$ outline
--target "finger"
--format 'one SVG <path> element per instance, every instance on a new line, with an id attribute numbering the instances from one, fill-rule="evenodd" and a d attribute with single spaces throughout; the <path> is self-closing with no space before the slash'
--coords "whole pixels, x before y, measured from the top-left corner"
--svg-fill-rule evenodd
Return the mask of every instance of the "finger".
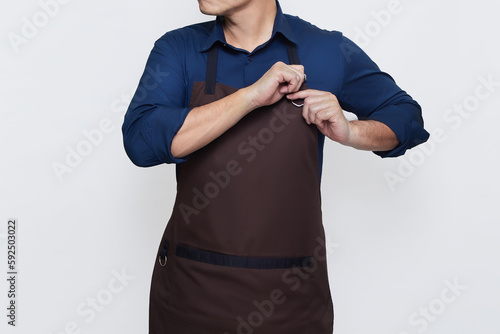
<path id="1" fill-rule="evenodd" d="M 324 122 L 320 122 L 322 123 L 316 124 L 319 129 L 322 130 L 323 130 L 323 129 L 326 125 L 326 123 Z"/>
<path id="2" fill-rule="evenodd" d="M 312 122 L 322 128 L 328 124 L 333 122 L 338 123 L 344 123 L 348 122 L 348 121 L 343 112 L 341 108 L 337 103 L 337 105 L 329 104 L 327 108 L 318 109 L 314 115 L 314 119 Z"/>
<path id="3" fill-rule="evenodd" d="M 300 65 L 296 65 L 299 66 L 298 73 L 300 77 L 300 81 L 298 87 L 299 88 L 295 91 L 298 91 L 306 81 L 308 79 L 306 79 L 307 77 L 304 71 L 304 67 Z M 294 68 L 295 72 L 296 71 L 298 70 Z"/>
<path id="4" fill-rule="evenodd" d="M 304 66 L 302 65 L 288 65 L 288 66 L 297 71 L 303 74 L 305 73 L 304 68 Z"/>
<path id="5" fill-rule="evenodd" d="M 287 98 L 291 100 L 300 99 L 305 99 L 311 96 L 315 95 L 315 91 L 310 89 L 305 89 L 307 90 L 304 90 L 292 93 L 287 95 Z"/>
<path id="6" fill-rule="evenodd" d="M 321 93 L 320 91 L 310 90 L 301 91 L 296 93 L 287 95 L 292 97 L 297 96 L 297 99 L 304 99 L 304 104 L 302 114 L 304 118 L 308 124 L 314 123 L 315 117 L 315 112 L 317 112 L 318 108 L 323 102 L 322 98 L 319 93 Z M 303 91 L 309 94 L 302 95 Z"/>
<path id="7" fill-rule="evenodd" d="M 314 113 L 313 109 L 314 107 L 314 103 L 311 103 L 311 102 L 310 98 L 306 98 L 305 100 L 304 98 L 304 105 L 302 108 L 302 115 L 308 124 L 310 124 L 314 123 Z"/>
<path id="8" fill-rule="evenodd" d="M 317 125 L 320 125 L 329 120 L 334 116 L 334 112 L 330 109 L 324 109 L 319 111 L 314 114 L 314 119 L 313 123 Z"/>
<path id="9" fill-rule="evenodd" d="M 295 92 L 299 90 L 302 85 L 305 81 L 305 77 L 304 68 L 302 65 L 286 65 L 287 70 L 288 70 L 292 72 L 296 75 L 296 80 L 290 82 L 290 88 L 288 92 L 289 93 Z"/>
<path id="10" fill-rule="evenodd" d="M 309 108 L 309 104 L 304 101 L 304 105 L 302 109 L 302 115 L 307 124 L 311 124 L 310 118 L 309 116 L 310 112 Z"/>
<path id="11" fill-rule="evenodd" d="M 306 100 L 305 104 L 308 104 L 309 115 L 308 117 L 311 123 L 318 124 L 324 120 L 325 114 L 332 110 L 330 102 L 325 100 L 320 97 L 311 97 Z"/>
<path id="12" fill-rule="evenodd" d="M 310 122 L 316 124 L 317 120 L 316 113 L 317 115 L 318 109 L 318 105 L 314 104 L 310 104 L 309 107 L 309 118 Z"/>
<path id="13" fill-rule="evenodd" d="M 280 92 L 280 93 L 285 94 L 289 94 L 295 92 L 299 90 L 302 84 L 304 79 L 303 75 L 299 72 L 294 71 L 290 69 L 287 69 L 280 74 L 282 75 L 281 82 L 287 85 L 281 87 Z"/>
<path id="14" fill-rule="evenodd" d="M 326 110 L 320 112 L 316 114 L 317 119 L 326 122 L 334 122 L 332 121 L 339 122 L 348 122 L 348 121 L 343 111 L 339 108 L 332 109 L 330 108 Z"/>

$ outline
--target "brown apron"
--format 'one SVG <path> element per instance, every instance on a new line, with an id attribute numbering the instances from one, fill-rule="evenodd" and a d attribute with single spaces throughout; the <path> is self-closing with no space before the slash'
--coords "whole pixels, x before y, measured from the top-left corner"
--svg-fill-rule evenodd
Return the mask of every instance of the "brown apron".
<path id="1" fill-rule="evenodd" d="M 149 334 L 331 334 L 333 330 L 333 308 L 328 279 L 324 230 L 322 223 L 317 127 L 307 124 L 301 115 L 302 108 L 284 98 L 274 105 L 254 110 L 214 141 L 190 155 L 187 161 L 177 165 L 177 195 L 173 212 L 161 241 L 151 283 Z M 207 104 L 234 93 L 237 89 L 216 82 L 218 45 L 214 45 L 208 53 L 207 82 L 194 82 L 190 104 L 190 108 Z M 287 47 L 290 64 L 299 64 L 296 46 L 291 44 Z"/>

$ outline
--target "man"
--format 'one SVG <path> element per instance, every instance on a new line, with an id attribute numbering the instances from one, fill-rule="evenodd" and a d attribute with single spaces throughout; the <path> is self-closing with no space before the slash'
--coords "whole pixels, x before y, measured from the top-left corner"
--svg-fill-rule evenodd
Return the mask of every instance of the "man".
<path id="1" fill-rule="evenodd" d="M 218 16 L 215 21 L 190 26 L 167 33 L 156 42 L 137 91 L 126 115 L 123 127 L 125 150 L 135 165 L 146 167 L 166 163 L 175 163 L 178 186 L 174 209 L 161 241 L 152 279 L 150 301 L 150 333 L 177 334 L 253 333 L 324 334 L 333 332 L 333 309 L 328 282 L 321 210 L 320 185 L 324 138 L 359 149 L 373 151 L 381 157 L 394 157 L 427 140 L 429 135 L 424 129 L 420 106 L 394 83 L 392 78 L 377 67 L 364 52 L 339 32 L 324 31 L 296 17 L 283 14 L 277 0 L 199 0 L 200 10 L 205 14 Z M 354 112 L 360 120 L 348 122 L 342 110 Z"/>

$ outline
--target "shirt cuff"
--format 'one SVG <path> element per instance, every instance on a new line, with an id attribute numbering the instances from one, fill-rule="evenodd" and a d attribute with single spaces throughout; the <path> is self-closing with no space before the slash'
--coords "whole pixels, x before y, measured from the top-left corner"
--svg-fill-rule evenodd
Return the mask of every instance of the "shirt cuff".
<path id="1" fill-rule="evenodd" d="M 151 143 L 151 147 L 153 152 L 159 160 L 165 163 L 173 163 L 177 164 L 187 161 L 189 156 L 177 158 L 172 155 L 171 148 L 172 140 L 182 126 L 187 115 L 191 109 L 189 108 L 166 108 L 158 105 L 155 110 L 149 114 L 143 124 L 141 131 L 147 142 Z"/>
<path id="2" fill-rule="evenodd" d="M 386 125 L 394 132 L 398 139 L 400 144 L 392 150 L 386 151 L 374 151 L 375 154 L 383 158 L 392 157 L 397 157 L 403 155 L 407 150 L 427 141 L 429 137 L 429 133 L 423 128 L 423 121 L 420 116 L 414 116 L 422 114 L 419 106 L 411 103 L 403 103 L 405 104 L 391 105 L 379 110 L 368 117 L 368 119 L 378 121 Z"/>

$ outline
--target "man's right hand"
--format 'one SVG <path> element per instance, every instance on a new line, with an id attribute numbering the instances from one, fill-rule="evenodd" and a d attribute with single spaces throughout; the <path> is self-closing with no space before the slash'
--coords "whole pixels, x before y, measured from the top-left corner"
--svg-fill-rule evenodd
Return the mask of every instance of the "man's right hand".
<path id="1" fill-rule="evenodd" d="M 301 65 L 288 65 L 282 62 L 277 62 L 255 83 L 245 89 L 251 102 L 252 107 L 256 109 L 260 107 L 271 105 L 279 101 L 285 95 L 299 91 L 300 88 L 305 80 L 304 67 Z"/>

